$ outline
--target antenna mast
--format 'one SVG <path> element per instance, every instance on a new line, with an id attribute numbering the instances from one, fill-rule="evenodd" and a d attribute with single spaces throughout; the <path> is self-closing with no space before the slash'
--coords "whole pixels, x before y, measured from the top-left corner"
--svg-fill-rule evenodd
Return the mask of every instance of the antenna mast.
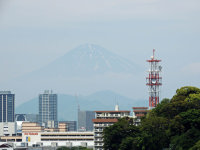
<path id="1" fill-rule="evenodd" d="M 162 68 L 163 67 L 159 66 L 159 62 L 161 62 L 161 60 L 159 60 L 155 59 L 155 49 L 153 49 L 153 55 L 150 60 L 147 60 L 147 62 L 149 62 L 150 67 L 148 71 L 149 75 L 146 78 L 147 83 L 146 84 L 149 88 L 149 109 L 151 109 L 155 107 L 156 107 L 159 102 L 159 98 L 160 92 L 159 88 L 162 84 L 162 77 L 160 75 Z"/>
<path id="2" fill-rule="evenodd" d="M 80 111 L 80 107 L 77 94 L 75 94 L 75 98 L 77 103 L 78 111 L 79 112 Z"/>

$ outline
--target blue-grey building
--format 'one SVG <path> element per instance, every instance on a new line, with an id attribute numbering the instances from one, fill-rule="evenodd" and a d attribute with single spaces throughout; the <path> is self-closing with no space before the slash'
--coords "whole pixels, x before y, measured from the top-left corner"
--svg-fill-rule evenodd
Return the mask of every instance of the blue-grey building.
<path id="1" fill-rule="evenodd" d="M 43 94 L 39 94 L 39 121 L 41 125 L 45 125 L 47 127 L 53 127 L 53 126 L 57 127 L 57 94 L 53 94 L 53 92 L 48 90 L 46 90 Z"/>
<path id="2" fill-rule="evenodd" d="M 15 120 L 15 96 L 13 93 L 12 95 L 10 91 L 0 91 L 0 122 L 14 122 Z"/>
<path id="3" fill-rule="evenodd" d="M 77 131 L 77 121 L 59 121 L 59 123 L 67 123 L 68 132 L 69 131 Z"/>
<path id="4" fill-rule="evenodd" d="M 78 131 L 93 131 L 93 124 L 92 119 L 95 119 L 95 112 L 93 111 L 86 111 L 78 110 Z"/>

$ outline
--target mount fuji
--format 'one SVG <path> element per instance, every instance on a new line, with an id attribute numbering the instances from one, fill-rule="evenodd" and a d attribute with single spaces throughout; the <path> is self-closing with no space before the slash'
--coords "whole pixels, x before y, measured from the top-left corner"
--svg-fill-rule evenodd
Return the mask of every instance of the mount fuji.
<path id="1" fill-rule="evenodd" d="M 125 95 L 130 97 L 134 94 L 134 99 L 141 99 L 141 93 L 144 89 L 140 87 L 144 87 L 145 83 L 141 83 L 144 81 L 144 77 L 142 69 L 137 65 L 130 61 L 111 52 L 100 46 L 92 44 L 85 44 L 77 47 L 68 52 L 64 55 L 45 66 L 41 68 L 9 82 L 4 83 L 0 85 L 0 88 L 5 89 L 12 89 L 16 94 L 17 102 L 16 100 L 16 105 L 21 104 L 29 100 L 37 95 L 47 89 L 52 89 L 56 93 L 74 94 L 89 95 L 94 92 L 106 90 L 111 90 L 120 94 Z"/>
<path id="2" fill-rule="evenodd" d="M 130 61 L 115 54 L 111 52 L 100 46 L 92 44 L 84 44 L 70 51 L 63 56 L 52 62 L 46 66 L 30 74 L 33 76 L 42 77 L 83 77 L 99 75 L 109 73 L 131 73 L 129 74 L 136 73 L 139 69 L 139 67 Z"/>

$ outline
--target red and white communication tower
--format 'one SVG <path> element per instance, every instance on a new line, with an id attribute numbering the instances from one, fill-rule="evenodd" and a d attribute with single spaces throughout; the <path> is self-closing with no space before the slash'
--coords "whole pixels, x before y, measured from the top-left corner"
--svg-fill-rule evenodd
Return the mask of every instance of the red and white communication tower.
<path id="1" fill-rule="evenodd" d="M 148 71 L 149 75 L 146 79 L 147 81 L 146 85 L 149 87 L 149 109 L 151 109 L 155 107 L 156 107 L 159 102 L 159 98 L 160 92 L 159 88 L 162 84 L 162 78 L 160 74 L 162 69 L 163 68 L 159 65 L 160 64 L 158 63 L 162 61 L 160 60 L 155 59 L 155 49 L 153 49 L 153 55 L 150 60 L 147 60 L 147 62 L 149 62 L 150 67 Z"/>

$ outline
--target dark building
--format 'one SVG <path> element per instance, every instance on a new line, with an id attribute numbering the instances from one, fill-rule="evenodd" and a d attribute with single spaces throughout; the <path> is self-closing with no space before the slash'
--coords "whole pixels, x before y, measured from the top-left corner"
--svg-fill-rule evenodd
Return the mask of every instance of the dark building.
<path id="1" fill-rule="evenodd" d="M 59 121 L 59 123 L 67 123 L 67 127 L 68 131 L 77 131 L 77 121 Z"/>
<path id="2" fill-rule="evenodd" d="M 92 119 L 96 118 L 95 117 L 95 112 L 93 111 L 84 111 L 78 110 L 78 131 L 93 131 L 93 124 Z"/>
<path id="3" fill-rule="evenodd" d="M 39 121 L 41 125 L 46 125 L 44 126 L 49 127 L 49 124 L 51 124 L 51 128 L 53 126 L 57 127 L 57 94 L 53 94 L 51 90 L 51 92 L 47 90 L 43 93 L 45 94 L 39 94 Z"/>
<path id="4" fill-rule="evenodd" d="M 12 95 L 10 91 L 0 91 L 0 122 L 14 122 L 15 120 L 15 96 L 13 93 Z"/>

